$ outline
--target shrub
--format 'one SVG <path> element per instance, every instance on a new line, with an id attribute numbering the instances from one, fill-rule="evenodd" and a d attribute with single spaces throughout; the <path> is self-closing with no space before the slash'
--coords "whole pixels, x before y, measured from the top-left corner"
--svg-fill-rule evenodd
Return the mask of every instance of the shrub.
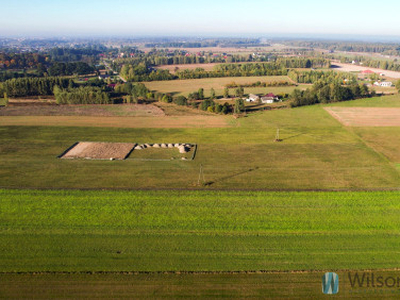
<path id="1" fill-rule="evenodd" d="M 185 106 L 187 105 L 187 98 L 181 95 L 182 96 L 178 96 L 178 97 L 173 99 L 173 102 L 178 105 Z"/>

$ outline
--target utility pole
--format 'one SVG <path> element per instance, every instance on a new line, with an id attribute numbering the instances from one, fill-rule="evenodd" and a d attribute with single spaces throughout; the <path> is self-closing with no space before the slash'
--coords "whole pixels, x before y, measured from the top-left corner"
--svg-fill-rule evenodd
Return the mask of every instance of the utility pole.
<path id="1" fill-rule="evenodd" d="M 282 142 L 282 139 L 280 137 L 280 130 L 281 129 L 277 128 L 276 137 L 275 138 L 275 142 Z"/>
<path id="2" fill-rule="evenodd" d="M 202 180 L 202 184 L 204 184 L 205 180 L 204 181 L 204 176 L 203 167 L 201 163 L 200 166 L 198 181 L 198 185 L 200 185 L 200 181 Z"/>

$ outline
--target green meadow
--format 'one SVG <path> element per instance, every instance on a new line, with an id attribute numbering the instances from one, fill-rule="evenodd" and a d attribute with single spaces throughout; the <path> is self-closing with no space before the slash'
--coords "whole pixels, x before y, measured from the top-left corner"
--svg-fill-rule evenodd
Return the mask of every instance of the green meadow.
<path id="1" fill-rule="evenodd" d="M 93 127 L 31 126 L 1 126 L 0 131 L 0 186 L 7 188 L 25 187 L 34 188 L 69 188 L 156 189 L 173 188 L 188 189 L 199 188 L 212 189 L 317 190 L 336 189 L 356 190 L 363 189 L 390 189 L 398 187 L 399 177 L 398 170 L 389 159 L 368 145 L 353 129 L 345 127 L 334 119 L 320 106 L 294 108 L 255 113 L 239 119 L 229 118 L 227 127 L 217 128 L 127 128 Z M 140 143 L 192 143 L 198 145 L 196 157 L 193 161 L 142 161 L 133 159 L 122 161 L 63 160 L 56 157 L 77 141 L 135 142 Z M 198 184 L 200 164 L 203 168 L 204 179 Z M 132 151 L 131 158 L 144 158 L 142 154 Z M 274 142 L 279 127 L 281 143 Z M 153 118 L 149 117 L 148 121 L 150 126 Z M 172 122 L 174 117 L 166 117 Z M 125 118 L 120 122 L 128 122 Z"/>
<path id="2" fill-rule="evenodd" d="M 5 272 L 32 272 L 56 271 L 61 272 L 112 271 L 271 271 L 373 269 L 396 268 L 399 262 L 398 249 L 400 245 L 399 192 L 260 192 L 202 191 L 79 191 L 1 190 L 0 233 L 0 271 Z"/>

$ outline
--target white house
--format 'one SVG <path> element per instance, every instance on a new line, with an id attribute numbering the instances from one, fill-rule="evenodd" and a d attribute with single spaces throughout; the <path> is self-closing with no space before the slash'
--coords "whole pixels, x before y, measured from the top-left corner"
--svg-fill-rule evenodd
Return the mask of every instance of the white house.
<path id="1" fill-rule="evenodd" d="M 247 102 L 255 102 L 259 100 L 259 96 L 252 94 L 251 95 L 250 93 L 249 98 L 246 99 Z"/>
<path id="2" fill-rule="evenodd" d="M 279 100 L 279 98 L 275 95 L 272 93 L 270 93 L 262 97 L 261 98 L 261 102 L 266 104 L 270 104 L 274 103 L 274 102 Z"/>
<path id="3" fill-rule="evenodd" d="M 386 87 L 390 87 L 394 84 L 391 82 L 377 82 L 379 81 L 375 82 L 374 83 L 375 86 Z"/>
<path id="4" fill-rule="evenodd" d="M 391 82 L 381 82 L 380 85 L 382 87 L 390 87 L 394 84 Z"/>

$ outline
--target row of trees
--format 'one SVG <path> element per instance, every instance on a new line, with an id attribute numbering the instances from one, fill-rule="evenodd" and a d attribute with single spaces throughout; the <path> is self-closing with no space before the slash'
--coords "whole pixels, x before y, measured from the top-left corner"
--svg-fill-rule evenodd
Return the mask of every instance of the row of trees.
<path id="1" fill-rule="evenodd" d="M 293 83 L 286 81 L 281 80 L 283 81 L 279 81 L 263 82 L 259 81 L 251 83 L 247 83 L 239 84 L 235 82 L 231 82 L 231 83 L 224 85 L 228 88 L 247 87 L 268 87 L 287 86 L 294 85 Z"/>
<path id="2" fill-rule="evenodd" d="M 342 55 L 339 60 L 343 63 L 351 63 L 354 61 L 361 63 L 362 63 L 363 66 L 367 67 L 376 68 L 393 71 L 400 71 L 400 63 L 396 60 L 398 59 L 390 60 L 385 60 L 371 59 L 364 56 L 348 56 L 344 57 Z"/>
<path id="3" fill-rule="evenodd" d="M 71 88 L 65 89 L 55 85 L 53 93 L 56 99 L 57 104 L 108 104 L 111 102 L 109 97 L 107 93 L 103 92 L 99 87 L 93 87 L 83 86 L 76 88 Z"/>
<path id="4" fill-rule="evenodd" d="M 354 42 L 330 41 L 290 41 L 284 43 L 292 46 L 302 47 L 306 47 L 332 50 L 335 51 L 359 52 L 380 53 L 390 55 L 400 55 L 400 48 L 398 44 L 394 43 L 376 43 Z"/>
<path id="5" fill-rule="evenodd" d="M 33 96 L 44 95 L 53 95 L 53 90 L 56 85 L 62 88 L 72 88 L 75 86 L 74 82 L 70 79 L 63 78 L 57 77 L 47 77 L 45 78 L 21 78 L 8 80 L 3 83 L 0 83 L 0 88 L 6 92 L 8 96 L 13 97 Z"/>
<path id="6" fill-rule="evenodd" d="M 0 52 L 0 70 L 3 69 L 7 70 L 8 69 L 27 69 L 34 68 L 38 66 L 38 64 L 46 64 L 49 60 L 48 56 L 36 53 L 10 53 Z"/>
<path id="7" fill-rule="evenodd" d="M 225 77 L 248 76 L 274 76 L 287 75 L 289 68 L 313 68 L 330 66 L 330 61 L 322 58 L 279 58 L 273 62 L 256 63 L 234 64 L 224 64 L 216 65 L 212 71 L 207 71 L 202 68 L 197 68 L 193 70 L 188 69 L 177 71 L 175 75 L 170 74 L 168 70 L 155 69 L 151 67 L 148 61 L 143 61 L 139 63 L 137 59 L 134 63 L 124 65 L 121 69 L 120 74 L 127 80 L 136 82 L 141 81 L 166 80 L 181 79 L 193 79 L 206 78 Z"/>
<path id="8" fill-rule="evenodd" d="M 320 80 L 324 80 L 330 82 L 334 82 L 338 84 L 349 84 L 347 85 L 357 84 L 357 78 L 354 74 L 341 72 L 329 71 L 328 72 L 324 71 L 306 71 L 290 70 L 287 75 L 294 81 L 298 83 L 314 83 Z"/>
<path id="9" fill-rule="evenodd" d="M 343 86 L 335 82 L 331 82 L 324 80 L 320 80 L 313 85 L 312 88 L 302 91 L 298 89 L 294 90 L 290 97 L 290 106 L 293 107 L 308 105 L 312 105 L 318 103 L 326 103 L 343 101 L 352 100 L 358 98 L 366 97 L 370 95 L 369 91 L 367 86 L 360 84 L 354 84 L 350 86 Z"/>
<path id="10" fill-rule="evenodd" d="M 129 81 L 135 82 L 146 81 L 151 81 L 172 80 L 177 78 L 171 74 L 170 74 L 168 70 L 155 69 L 148 67 L 143 63 L 137 65 L 129 65 L 127 64 L 122 67 L 120 73 L 122 77 Z"/>
<path id="11" fill-rule="evenodd" d="M 48 72 L 50 76 L 57 76 L 76 75 L 74 74 L 81 75 L 88 74 L 96 72 L 95 71 L 95 69 L 87 64 L 88 63 L 80 62 L 73 62 L 71 63 L 55 63 L 51 65 L 48 69 Z"/>
<path id="12" fill-rule="evenodd" d="M 53 62 L 76 62 L 80 61 L 88 63 L 93 64 L 98 61 L 98 56 L 105 51 L 107 51 L 106 47 L 102 45 L 92 45 L 92 46 L 77 48 L 65 48 L 57 47 L 49 50 L 48 54 Z"/>

